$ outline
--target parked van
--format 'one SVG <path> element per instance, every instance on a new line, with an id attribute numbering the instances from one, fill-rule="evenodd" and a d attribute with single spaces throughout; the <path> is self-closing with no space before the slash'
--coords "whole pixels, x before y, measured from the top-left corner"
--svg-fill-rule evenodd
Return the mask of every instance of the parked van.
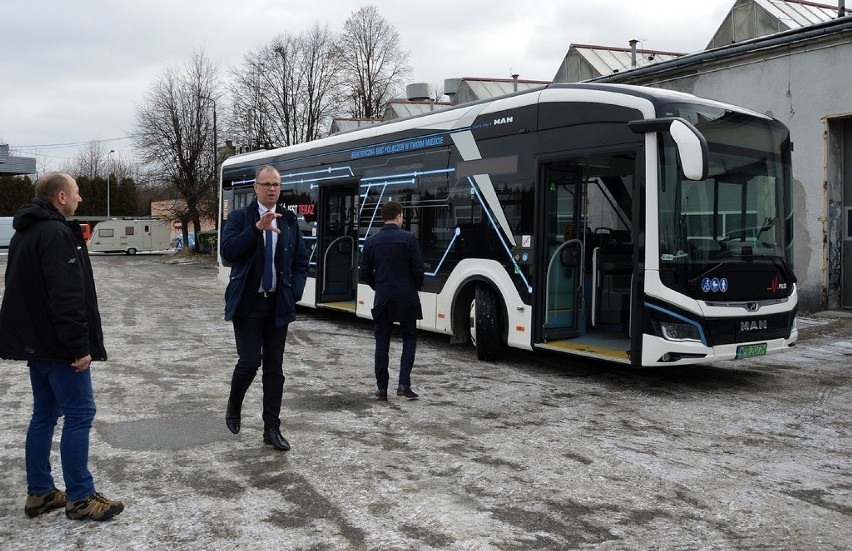
<path id="1" fill-rule="evenodd" d="M 90 252 L 123 252 L 131 256 L 139 251 L 156 251 L 169 249 L 170 244 L 169 239 L 170 230 L 167 223 L 157 219 L 113 219 L 100 222 L 93 228 L 91 238 L 88 243 Z"/>
<path id="2" fill-rule="evenodd" d="M 15 232 L 15 231 L 12 225 L 13 221 L 13 217 L 0 217 L 0 248 L 6 249 L 9 247 L 10 241 Z"/>

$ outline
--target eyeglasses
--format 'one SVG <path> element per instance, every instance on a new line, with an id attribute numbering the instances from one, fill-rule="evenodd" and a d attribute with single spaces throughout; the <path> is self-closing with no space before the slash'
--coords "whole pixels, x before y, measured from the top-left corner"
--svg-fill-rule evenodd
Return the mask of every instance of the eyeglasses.
<path id="1" fill-rule="evenodd" d="M 267 190 L 281 187 L 281 183 L 262 183 L 256 182 L 255 186 L 256 185 L 257 185 Z"/>

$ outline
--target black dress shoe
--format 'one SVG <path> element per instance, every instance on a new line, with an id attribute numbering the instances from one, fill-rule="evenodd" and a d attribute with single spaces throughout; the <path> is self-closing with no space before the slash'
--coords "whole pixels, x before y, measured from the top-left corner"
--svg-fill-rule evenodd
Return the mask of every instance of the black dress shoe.
<path id="1" fill-rule="evenodd" d="M 234 434 L 239 433 L 241 426 L 241 416 L 240 411 L 232 407 L 230 401 L 229 401 L 226 413 L 225 419 L 228 430 Z"/>
<path id="2" fill-rule="evenodd" d="M 411 399 L 415 399 L 420 396 L 414 392 L 409 388 L 402 388 L 402 387 L 397 390 L 397 395 L 405 397 Z"/>
<path id="3" fill-rule="evenodd" d="M 376 398 L 380 401 L 387 401 L 387 391 L 377 390 L 375 394 Z"/>
<path id="4" fill-rule="evenodd" d="M 290 446 L 286 439 L 281 434 L 278 428 L 273 428 L 265 429 L 263 435 L 263 442 L 268 445 L 271 445 L 281 451 L 286 451 L 290 450 Z"/>

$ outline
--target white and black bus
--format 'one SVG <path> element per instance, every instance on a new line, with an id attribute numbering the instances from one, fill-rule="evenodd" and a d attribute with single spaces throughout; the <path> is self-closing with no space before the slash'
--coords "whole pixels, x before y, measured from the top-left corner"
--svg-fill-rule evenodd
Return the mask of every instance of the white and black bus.
<path id="1" fill-rule="evenodd" d="M 643 87 L 574 84 L 553 85 L 344 133 L 304 144 L 231 157 L 222 164 L 219 227 L 231 211 L 251 201 L 255 169 L 270 163 L 282 176 L 280 202 L 297 214 L 311 253 L 309 279 L 300 305 L 344 310 L 369 319 L 373 296 L 371 289 L 358 281 L 357 270 L 362 242 L 381 227 L 380 205 L 391 199 L 404 204 L 404 226 L 419 239 L 427 269 L 421 300 L 424 316 L 419 328 L 450 335 L 453 342 L 472 342 L 480 359 L 493 360 L 502 346 L 558 351 L 637 366 L 674 365 L 747 357 L 783 351 L 797 342 L 797 291 L 791 266 L 793 230 L 789 132 L 781 123 L 762 114 L 681 93 Z M 227 280 L 229 269 L 220 259 L 220 278 Z"/>

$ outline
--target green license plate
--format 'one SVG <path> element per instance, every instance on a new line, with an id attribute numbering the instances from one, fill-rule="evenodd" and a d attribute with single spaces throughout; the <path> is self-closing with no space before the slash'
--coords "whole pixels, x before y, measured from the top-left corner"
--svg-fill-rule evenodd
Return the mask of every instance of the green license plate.
<path id="1" fill-rule="evenodd" d="M 737 347 L 736 354 L 736 359 L 742 359 L 766 355 L 767 345 L 766 343 L 761 343 L 759 344 L 742 345 Z"/>

